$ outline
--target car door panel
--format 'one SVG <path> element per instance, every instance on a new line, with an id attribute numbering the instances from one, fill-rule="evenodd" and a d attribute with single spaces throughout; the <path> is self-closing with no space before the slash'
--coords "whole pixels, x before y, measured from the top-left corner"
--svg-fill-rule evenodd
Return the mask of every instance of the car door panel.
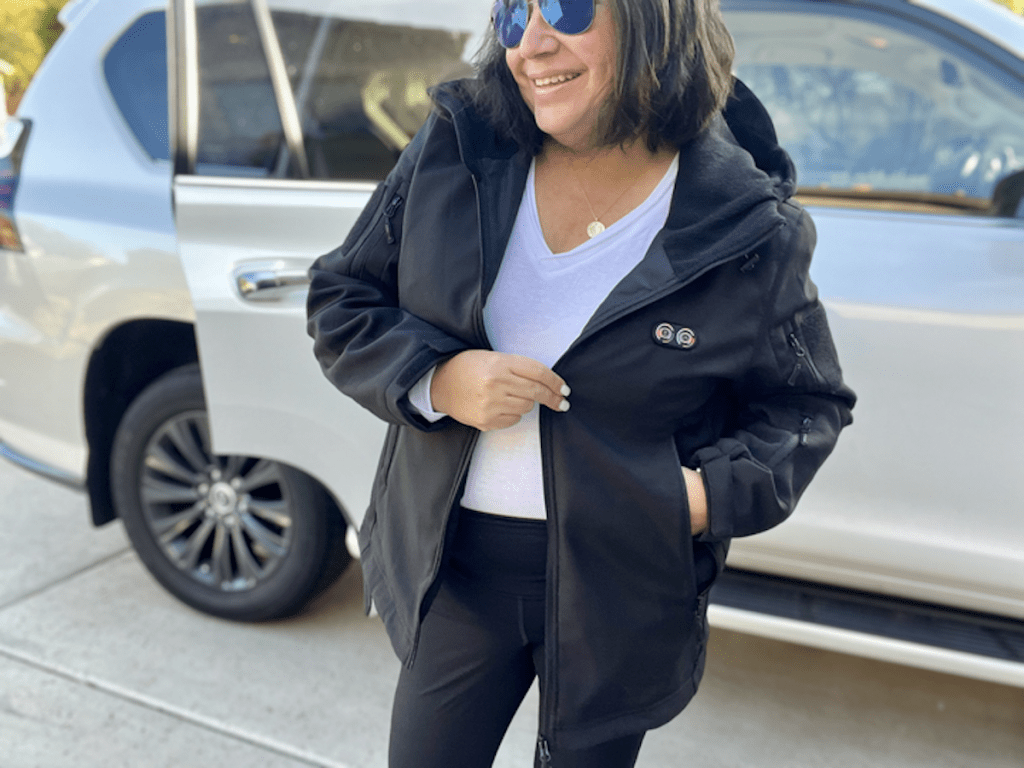
<path id="1" fill-rule="evenodd" d="M 305 285 L 295 280 L 317 256 L 339 245 L 369 197 L 374 185 L 290 182 L 240 185 L 238 181 L 179 177 L 174 185 L 180 251 L 197 315 L 197 335 L 214 450 L 218 453 L 265 456 L 299 467 L 330 487 L 355 523 L 369 501 L 368 492 L 384 430 L 379 420 L 336 391 L 321 374 L 305 331 Z M 256 275 L 286 275 L 294 282 L 272 298 L 244 299 L 238 278 Z"/>
<path id="2" fill-rule="evenodd" d="M 264 456 L 298 467 L 331 489 L 352 523 L 358 523 L 366 506 L 385 425 L 330 386 L 318 368 L 305 327 L 306 270 L 314 258 L 338 246 L 431 107 L 427 87 L 471 71 L 465 60 L 473 30 L 483 29 L 489 4 L 478 1 L 457 25 L 437 20 L 435 8 L 412 9 L 395 2 L 256 0 L 246 3 L 200 0 L 193 9 L 186 3 L 174 3 L 178 90 L 190 100 L 172 123 L 179 128 L 174 200 L 180 253 L 195 307 L 198 344 L 214 451 L 218 453 Z"/>
<path id="3" fill-rule="evenodd" d="M 729 558 L 733 566 L 1019 617 L 1024 616 L 1024 508 L 1015 482 L 1024 458 L 1019 435 L 1024 428 L 1024 355 L 1024 220 L 991 216 L 988 200 L 997 180 L 1023 164 L 1020 91 L 1002 66 L 936 32 L 939 28 L 883 4 L 859 7 L 788 2 L 739 2 L 726 17 L 737 40 L 737 69 L 766 104 L 806 186 L 801 191 L 819 232 L 812 274 L 827 309 L 846 378 L 860 397 L 854 420 L 790 521 L 765 535 L 735 542 Z"/>

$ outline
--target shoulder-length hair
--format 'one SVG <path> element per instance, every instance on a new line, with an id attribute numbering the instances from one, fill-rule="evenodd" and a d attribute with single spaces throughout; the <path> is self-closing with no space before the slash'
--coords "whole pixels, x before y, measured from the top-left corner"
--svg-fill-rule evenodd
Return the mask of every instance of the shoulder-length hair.
<path id="1" fill-rule="evenodd" d="M 617 34 L 617 76 L 609 101 L 602 116 L 598 143 L 609 146 L 642 139 L 652 152 L 662 145 L 681 146 L 702 132 L 724 106 L 732 90 L 733 42 L 721 16 L 718 0 L 595 0 L 611 3 Z M 501 134 L 538 154 L 544 139 L 507 66 L 504 50 L 491 28 L 476 58 L 477 80 L 473 93 L 474 107 Z"/>

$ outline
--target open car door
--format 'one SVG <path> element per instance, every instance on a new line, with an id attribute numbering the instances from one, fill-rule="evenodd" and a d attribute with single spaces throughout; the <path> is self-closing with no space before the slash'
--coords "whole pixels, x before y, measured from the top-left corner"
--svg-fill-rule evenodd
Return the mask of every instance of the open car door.
<path id="1" fill-rule="evenodd" d="M 174 199 L 179 248 L 195 308 L 199 354 L 214 453 L 264 457 L 301 469 L 331 491 L 351 523 L 358 524 L 366 506 L 385 425 L 334 389 L 319 372 L 305 328 L 306 271 L 314 258 L 338 246 L 431 107 L 427 87 L 469 73 L 465 58 L 472 50 L 469 30 L 482 31 L 487 23 L 487 2 L 431 5 L 412 18 L 409 4 L 388 0 L 366 3 L 353 0 L 172 0 L 172 118 L 175 165 Z"/>

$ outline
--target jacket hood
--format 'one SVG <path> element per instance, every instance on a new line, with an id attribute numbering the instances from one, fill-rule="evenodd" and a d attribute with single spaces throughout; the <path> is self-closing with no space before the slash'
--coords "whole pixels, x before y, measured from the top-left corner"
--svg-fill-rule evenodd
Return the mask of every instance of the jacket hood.
<path id="1" fill-rule="evenodd" d="M 728 126 L 739 145 L 751 154 L 757 167 L 772 178 L 774 183 L 778 185 L 784 198 L 792 196 L 795 192 L 797 178 L 795 166 L 787 152 L 779 145 L 774 125 L 769 114 L 763 104 L 741 80 L 734 78 L 734 89 L 723 113 Z"/>

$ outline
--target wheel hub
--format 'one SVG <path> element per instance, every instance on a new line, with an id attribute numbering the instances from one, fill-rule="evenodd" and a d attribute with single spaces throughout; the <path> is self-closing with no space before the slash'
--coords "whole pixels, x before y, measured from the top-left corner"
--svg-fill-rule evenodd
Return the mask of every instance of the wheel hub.
<path id="1" fill-rule="evenodd" d="M 209 509 L 215 515 L 220 518 L 225 518 L 234 514 L 237 510 L 239 498 L 237 492 L 229 483 L 223 482 L 216 482 L 210 488 L 206 496 Z"/>

